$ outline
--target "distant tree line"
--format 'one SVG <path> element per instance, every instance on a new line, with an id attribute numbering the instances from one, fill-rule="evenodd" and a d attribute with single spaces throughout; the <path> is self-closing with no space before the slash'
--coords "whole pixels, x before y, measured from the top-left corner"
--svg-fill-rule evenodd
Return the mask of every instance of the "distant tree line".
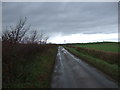
<path id="1" fill-rule="evenodd" d="M 14 26 L 6 27 L 4 31 L 3 29 L 2 38 L 2 42 L 5 43 L 9 43 L 13 44 L 22 43 L 26 44 L 28 43 L 31 44 L 29 43 L 34 44 L 46 44 L 48 39 L 49 39 L 49 35 L 48 37 L 44 32 L 37 33 L 39 32 L 36 30 L 31 30 L 31 26 L 30 25 L 28 26 L 26 25 L 27 19 L 27 17 L 23 18 L 20 18 L 17 24 L 15 25 L 17 26 Z"/>

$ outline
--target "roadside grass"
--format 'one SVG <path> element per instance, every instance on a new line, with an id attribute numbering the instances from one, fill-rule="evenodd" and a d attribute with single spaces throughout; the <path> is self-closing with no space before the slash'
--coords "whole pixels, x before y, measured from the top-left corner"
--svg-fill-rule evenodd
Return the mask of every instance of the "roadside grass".
<path id="1" fill-rule="evenodd" d="M 79 52 L 90 55 L 94 57 L 105 61 L 109 63 L 116 64 L 118 64 L 118 53 L 108 52 L 98 50 L 86 48 L 84 47 L 78 47 L 75 49 Z"/>
<path id="2" fill-rule="evenodd" d="M 50 88 L 51 80 L 55 59 L 57 51 L 57 46 L 55 45 L 29 45 L 21 45 L 23 46 L 21 48 L 19 44 L 17 47 L 18 48 L 13 48 L 11 47 L 13 51 L 12 50 L 10 56 L 6 50 L 5 52 L 5 45 L 3 50 L 4 55 L 3 56 L 9 55 L 8 57 L 10 58 L 11 62 L 7 59 L 9 58 L 3 58 L 3 88 Z M 24 51 L 26 51 L 26 53 L 21 53 Z M 29 47 L 28 49 L 23 47 Z M 16 49 L 18 49 L 19 47 L 19 50 Z M 29 50 L 29 55 L 28 53 Z"/>
<path id="3" fill-rule="evenodd" d="M 87 43 L 75 44 L 72 46 L 79 47 L 83 47 L 87 48 L 92 49 L 103 51 L 110 52 L 118 53 L 118 43 L 116 42 L 96 42 L 94 43 Z"/>
<path id="4" fill-rule="evenodd" d="M 65 46 L 65 48 L 76 56 L 83 60 L 84 60 L 92 65 L 96 67 L 108 75 L 116 81 L 119 81 L 120 83 L 120 79 L 117 77 L 119 77 L 118 68 L 119 66 L 116 64 L 109 63 L 103 60 L 99 59 L 87 54 L 77 51 L 76 48 L 68 47 Z"/>

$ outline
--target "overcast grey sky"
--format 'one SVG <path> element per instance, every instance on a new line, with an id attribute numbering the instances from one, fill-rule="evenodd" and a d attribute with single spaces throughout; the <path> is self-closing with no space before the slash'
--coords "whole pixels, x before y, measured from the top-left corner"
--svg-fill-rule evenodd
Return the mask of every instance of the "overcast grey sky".
<path id="1" fill-rule="evenodd" d="M 14 25 L 19 20 L 20 16 L 24 17 L 24 16 L 28 17 L 28 24 L 32 24 L 31 25 L 33 29 L 37 29 L 40 33 L 41 30 L 45 32 L 46 34 L 50 35 L 50 42 L 59 43 L 64 43 L 64 40 L 66 40 L 66 42 L 84 42 L 86 39 L 86 42 L 95 41 L 102 41 L 104 40 L 115 41 L 117 40 L 118 26 L 118 3 L 116 2 L 34 2 L 36 3 L 30 2 L 3 2 L 2 5 L 2 19 L 3 27 L 7 25 L 7 26 Z"/>

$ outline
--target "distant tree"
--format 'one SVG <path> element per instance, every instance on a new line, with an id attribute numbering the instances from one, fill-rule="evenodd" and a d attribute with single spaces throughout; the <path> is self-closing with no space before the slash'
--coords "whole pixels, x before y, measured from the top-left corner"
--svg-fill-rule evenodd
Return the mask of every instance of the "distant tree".
<path id="1" fill-rule="evenodd" d="M 46 36 L 44 39 L 44 40 L 46 44 L 49 38 L 49 36 Z"/>
<path id="2" fill-rule="evenodd" d="M 39 36 L 39 44 L 46 44 L 49 38 L 48 34 L 47 36 L 42 30 Z"/>
<path id="3" fill-rule="evenodd" d="M 37 30 L 33 30 L 31 35 L 30 38 L 30 42 L 33 43 L 37 43 L 37 37 L 38 39 L 37 34 Z"/>
<path id="4" fill-rule="evenodd" d="M 20 18 L 20 19 L 16 25 L 17 26 L 11 26 L 8 28 L 7 26 L 4 31 L 3 29 L 2 39 L 2 42 L 8 42 L 13 44 L 20 43 L 33 43 L 46 44 L 48 39 L 49 39 L 49 36 L 46 36 L 44 32 L 42 30 L 39 34 L 39 36 L 37 30 L 35 30 L 31 31 L 31 34 L 28 35 L 26 34 L 29 30 L 30 31 L 30 26 L 27 26 L 26 24 L 27 18 L 26 17 L 24 18 Z"/>
<path id="5" fill-rule="evenodd" d="M 2 41 L 6 42 L 7 41 L 9 40 L 9 34 L 8 30 L 4 30 L 6 31 L 3 31 L 2 37 Z M 6 26 L 6 28 L 7 28 L 7 27 Z"/>
<path id="6" fill-rule="evenodd" d="M 30 38 L 27 36 L 23 38 L 21 42 L 22 43 L 30 43 Z"/>
<path id="7" fill-rule="evenodd" d="M 41 33 L 39 35 L 39 43 L 42 44 L 45 33 L 44 34 L 42 30 Z"/>
<path id="8" fill-rule="evenodd" d="M 11 26 L 8 28 L 10 29 L 6 28 L 6 29 L 3 33 L 2 38 L 3 43 L 4 41 L 8 41 L 12 43 L 17 43 L 21 42 L 21 41 L 27 32 L 30 28 L 30 26 L 26 27 L 26 23 L 27 19 L 26 17 L 24 18 L 20 18 L 20 19 L 16 25 L 15 27 Z"/>

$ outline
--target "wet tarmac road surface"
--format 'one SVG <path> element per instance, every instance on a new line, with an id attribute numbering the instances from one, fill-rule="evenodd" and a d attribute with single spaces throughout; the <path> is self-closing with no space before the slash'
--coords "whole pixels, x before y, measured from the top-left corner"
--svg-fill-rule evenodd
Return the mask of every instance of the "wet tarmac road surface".
<path id="1" fill-rule="evenodd" d="M 58 47 L 58 51 L 57 55 L 56 62 L 54 70 L 53 75 L 51 86 L 53 88 L 118 88 L 117 82 L 116 84 L 111 78 L 107 76 L 103 73 L 90 65 L 83 61 L 79 59 L 73 55 L 65 49 L 62 47 Z"/>

